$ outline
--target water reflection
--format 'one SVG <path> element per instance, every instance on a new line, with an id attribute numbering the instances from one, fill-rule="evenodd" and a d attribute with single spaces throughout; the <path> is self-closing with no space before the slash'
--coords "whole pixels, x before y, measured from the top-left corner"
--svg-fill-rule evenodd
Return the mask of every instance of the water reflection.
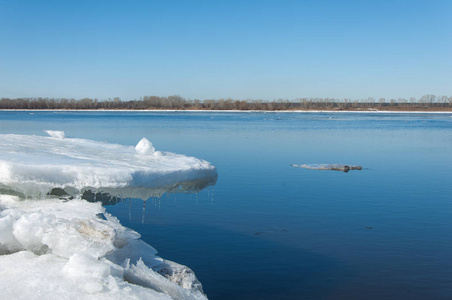
<path id="1" fill-rule="evenodd" d="M 82 198 L 90 202 L 101 202 L 103 206 L 110 205 L 114 205 L 124 200 L 137 199 L 141 199 L 145 202 L 151 199 L 158 199 L 159 202 L 163 194 L 174 194 L 178 193 L 191 194 L 197 194 L 206 188 L 214 186 L 216 184 L 218 176 L 216 170 L 203 170 L 195 174 L 191 173 L 188 180 L 184 180 L 187 176 L 181 173 L 177 173 L 158 178 L 158 179 L 152 182 L 152 187 L 140 188 L 132 187 L 122 188 L 104 188 L 100 191 L 95 189 L 85 189 L 82 194 Z M 54 195 L 59 196 L 56 189 L 53 190 Z"/>

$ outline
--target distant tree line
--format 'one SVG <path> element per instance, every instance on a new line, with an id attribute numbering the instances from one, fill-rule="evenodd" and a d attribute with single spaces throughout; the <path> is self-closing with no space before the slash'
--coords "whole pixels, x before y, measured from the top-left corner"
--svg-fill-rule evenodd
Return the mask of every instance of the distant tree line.
<path id="1" fill-rule="evenodd" d="M 131 100 L 123 101 L 119 98 L 115 98 L 106 100 L 101 100 L 89 98 L 78 99 L 56 98 L 14 98 L 16 99 L 4 98 L 0 98 L 0 109 L 43 109 L 50 110 L 54 109 L 83 110 L 196 110 L 261 110 L 272 111 L 295 110 L 452 110 L 452 97 L 429 95 L 425 95 L 419 99 L 413 98 L 407 99 L 403 98 L 395 99 L 388 99 L 382 98 L 378 99 L 370 98 L 358 100 L 327 98 L 300 98 L 293 100 L 289 100 L 281 99 L 272 101 L 254 100 L 214 99 L 201 100 L 195 99 L 193 100 L 184 98 L 176 95 L 176 96 L 161 97 L 155 96 L 145 96 L 137 100 Z"/>

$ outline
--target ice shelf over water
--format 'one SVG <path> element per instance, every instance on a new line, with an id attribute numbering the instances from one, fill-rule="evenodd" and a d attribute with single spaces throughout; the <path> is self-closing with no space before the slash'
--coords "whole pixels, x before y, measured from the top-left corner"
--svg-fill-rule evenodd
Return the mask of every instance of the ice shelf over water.
<path id="1" fill-rule="evenodd" d="M 108 193 L 113 196 L 142 198 L 146 199 L 153 196 L 159 196 L 166 192 L 173 192 L 196 191 L 216 183 L 217 175 L 216 168 L 206 161 L 195 158 L 167 152 L 155 151 L 151 142 L 144 138 L 135 147 L 75 138 L 65 138 L 64 132 L 58 131 L 47 131 L 50 137 L 25 135 L 5 134 L 0 134 L 0 190 L 12 191 L 21 196 L 33 197 L 46 196 L 55 188 L 63 189 L 67 194 L 76 195 L 88 190 L 95 192 Z"/>
<path id="2" fill-rule="evenodd" d="M 216 182 L 217 177 L 216 168 L 208 162 L 194 158 L 155 150 L 151 142 L 144 138 L 134 147 L 65 137 L 64 131 L 46 131 L 51 137 L 15 135 L 0 135 L 0 268 L 2 276 L 0 283 L 0 294 L 2 299 L 192 299 L 196 300 L 207 299 L 193 271 L 187 267 L 158 257 L 156 250 L 142 240 L 137 232 L 122 226 L 116 218 L 105 211 L 100 202 L 91 203 L 80 198 L 85 191 L 108 193 L 119 196 L 145 198 L 168 192 L 179 192 L 197 191 Z M 54 194 L 55 188 L 72 196 L 59 197 Z"/>

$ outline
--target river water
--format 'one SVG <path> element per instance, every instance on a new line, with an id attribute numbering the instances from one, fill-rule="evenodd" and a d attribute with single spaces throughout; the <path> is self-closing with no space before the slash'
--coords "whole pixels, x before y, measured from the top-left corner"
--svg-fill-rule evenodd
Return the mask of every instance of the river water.
<path id="1" fill-rule="evenodd" d="M 174 152 L 207 160 L 217 167 L 218 179 L 216 185 L 197 194 L 166 194 L 159 198 L 126 200 L 107 207 L 108 211 L 119 218 L 122 224 L 139 232 L 144 240 L 157 249 L 162 257 L 188 266 L 193 269 L 210 299 L 452 299 L 452 114 L 305 113 L 155 112 L 0 112 L 0 133 L 34 134 L 45 135 L 41 130 L 63 130 L 68 137 L 86 138 L 134 146 L 143 137 L 149 139 L 157 150 Z M 358 164 L 364 169 L 347 172 L 303 169 L 290 164 Z"/>

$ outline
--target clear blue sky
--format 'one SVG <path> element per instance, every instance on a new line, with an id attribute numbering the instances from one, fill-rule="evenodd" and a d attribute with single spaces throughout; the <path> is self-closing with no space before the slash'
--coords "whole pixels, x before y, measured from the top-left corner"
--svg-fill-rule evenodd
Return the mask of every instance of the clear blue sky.
<path id="1" fill-rule="evenodd" d="M 452 96 L 452 0 L 400 1 L 395 0 L 349 1 L 233 1 L 112 1 L 38 1 L 0 0 L 0 97 L 56 97 L 79 98 L 88 97 L 102 99 L 118 97 L 124 100 L 136 99 L 145 95 L 169 96 L 177 94 L 185 98 L 286 99 L 293 99 L 301 97 L 376 98 L 420 97 L 429 94 Z"/>

